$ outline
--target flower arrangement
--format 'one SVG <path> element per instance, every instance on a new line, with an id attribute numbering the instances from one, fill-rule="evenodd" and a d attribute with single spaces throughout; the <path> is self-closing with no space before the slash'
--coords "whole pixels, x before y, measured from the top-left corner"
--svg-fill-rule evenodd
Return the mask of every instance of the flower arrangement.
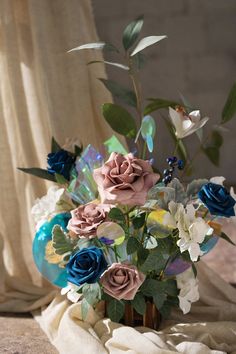
<path id="1" fill-rule="evenodd" d="M 74 302 L 80 301 L 84 320 L 91 305 L 95 307 L 102 300 L 106 301 L 107 314 L 113 321 L 120 321 L 124 316 L 128 304 L 140 315 L 144 315 L 148 304 L 152 303 L 164 317 L 168 315 L 172 307 L 180 307 L 185 314 L 190 311 L 191 303 L 199 299 L 196 263 L 213 248 L 219 237 L 233 243 L 222 231 L 221 223 L 223 218 L 231 218 L 235 216 L 235 200 L 233 191 L 229 192 L 223 185 L 222 178 L 192 180 L 189 184 L 181 183 L 177 173 L 188 174 L 193 165 L 183 141 L 186 137 L 199 131 L 207 123 L 208 118 L 201 119 L 199 110 L 189 111 L 188 104 L 153 98 L 143 110 L 140 85 L 136 76 L 144 59 L 141 53 L 145 48 L 164 39 L 166 36 L 152 36 L 141 39 L 134 50 L 129 49 L 136 43 L 143 24 L 142 16 L 128 25 L 123 33 L 123 43 L 127 64 L 104 61 L 108 64 L 128 72 L 133 84 L 133 91 L 125 89 L 112 81 L 103 79 L 102 83 L 117 97 L 137 110 L 137 122 L 126 108 L 112 103 L 105 103 L 102 108 L 103 115 L 114 131 L 126 137 L 133 152 L 129 152 L 115 135 L 104 143 L 106 151 L 102 154 L 90 145 L 85 148 L 74 143 L 69 148 L 61 147 L 53 137 L 51 151 L 47 156 L 48 169 L 32 168 L 20 168 L 23 171 L 52 181 L 60 185 L 50 187 L 46 196 L 37 201 L 31 210 L 36 222 L 36 233 L 33 245 L 33 255 L 39 271 L 52 283 L 62 288 L 61 292 Z M 176 144 L 175 153 L 166 160 L 168 167 L 162 173 L 156 169 L 152 156 L 156 129 L 155 120 L 149 113 L 161 109 L 169 109 L 169 119 L 165 118 L 169 131 Z M 231 119 L 236 109 L 231 99 L 235 92 L 234 86 L 224 108 L 221 122 L 211 135 L 210 142 L 205 146 L 201 139 L 201 149 L 213 163 L 218 162 L 219 154 L 222 139 L 219 129 L 225 122 Z M 118 49 L 110 44 L 100 42 L 83 45 L 72 50 L 95 49 L 103 49 L 119 53 Z"/>

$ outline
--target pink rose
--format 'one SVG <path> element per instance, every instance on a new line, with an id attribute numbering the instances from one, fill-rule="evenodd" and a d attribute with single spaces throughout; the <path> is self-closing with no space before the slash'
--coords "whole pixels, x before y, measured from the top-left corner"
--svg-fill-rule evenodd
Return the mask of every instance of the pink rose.
<path id="1" fill-rule="evenodd" d="M 121 299 L 128 300 L 132 300 L 137 292 L 138 289 L 145 280 L 145 276 L 143 273 L 139 272 L 137 268 L 133 265 L 124 264 L 118 263 L 113 263 L 103 274 L 100 280 L 103 287 L 104 292 L 116 299 L 121 300 Z"/>
<path id="2" fill-rule="evenodd" d="M 109 202 L 114 204 L 119 203 L 125 205 L 143 205 L 146 201 L 147 194 L 150 188 L 153 187 L 158 180 L 160 176 L 154 173 L 149 162 L 135 157 L 131 153 L 125 156 L 117 153 L 112 153 L 106 163 L 100 168 L 94 170 L 94 178 L 96 183 L 97 183 L 100 196 L 103 203 Z"/>
<path id="3" fill-rule="evenodd" d="M 92 238 L 96 237 L 96 233 L 98 226 L 102 223 L 107 220 L 108 212 L 111 210 L 109 205 L 98 204 L 92 203 L 87 203 L 89 204 L 79 206 L 79 207 L 71 211 L 72 218 L 69 221 L 67 228 L 74 234 L 78 235 L 79 237 Z"/>

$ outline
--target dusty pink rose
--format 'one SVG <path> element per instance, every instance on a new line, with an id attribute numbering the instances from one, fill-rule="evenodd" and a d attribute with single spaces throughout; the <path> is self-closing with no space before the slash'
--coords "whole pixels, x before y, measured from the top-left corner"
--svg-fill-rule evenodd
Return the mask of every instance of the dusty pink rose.
<path id="1" fill-rule="evenodd" d="M 139 272 L 137 268 L 133 265 L 124 264 L 118 263 L 113 263 L 103 274 L 100 281 L 103 287 L 105 293 L 119 300 L 123 299 L 126 300 L 132 300 L 137 292 L 138 289 L 145 280 L 145 276 L 143 273 Z"/>
<path id="2" fill-rule="evenodd" d="M 98 204 L 94 203 L 87 203 L 89 204 L 79 206 L 79 207 L 71 211 L 72 218 L 69 221 L 67 228 L 74 234 L 80 237 L 91 238 L 96 237 L 96 233 L 98 226 L 102 223 L 107 220 L 108 213 L 110 209 L 109 205 Z"/>
<path id="3" fill-rule="evenodd" d="M 131 153 L 125 156 L 121 154 L 112 153 L 106 163 L 100 168 L 94 170 L 94 178 L 98 186 L 100 196 L 103 203 L 119 203 L 125 205 L 142 205 L 145 203 L 148 191 L 158 180 L 160 176 L 154 173 L 149 162 L 135 157 Z"/>

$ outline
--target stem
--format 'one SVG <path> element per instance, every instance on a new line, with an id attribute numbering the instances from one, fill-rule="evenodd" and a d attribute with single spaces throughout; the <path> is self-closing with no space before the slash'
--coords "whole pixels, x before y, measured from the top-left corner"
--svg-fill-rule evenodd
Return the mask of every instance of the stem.
<path id="1" fill-rule="evenodd" d="M 146 141 L 143 146 L 143 148 L 141 158 L 145 160 L 147 147 Z"/>
<path id="2" fill-rule="evenodd" d="M 173 156 L 175 156 L 176 155 L 178 150 L 179 144 L 180 139 L 177 139 L 174 151 Z"/>

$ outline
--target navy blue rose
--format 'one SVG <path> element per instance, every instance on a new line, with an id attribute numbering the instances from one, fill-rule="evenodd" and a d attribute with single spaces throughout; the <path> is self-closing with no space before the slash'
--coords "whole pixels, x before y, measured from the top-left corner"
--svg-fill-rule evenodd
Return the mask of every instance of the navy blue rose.
<path id="1" fill-rule="evenodd" d="M 202 187 L 198 194 L 199 199 L 200 199 L 209 210 L 212 215 L 227 217 L 235 216 L 235 214 L 234 207 L 236 202 L 233 197 L 232 197 L 224 186 L 210 182 L 202 186 Z"/>
<path id="2" fill-rule="evenodd" d="M 70 173 L 71 169 L 73 166 L 75 161 L 75 157 L 70 153 L 62 149 L 54 153 L 49 153 L 47 158 L 48 166 L 48 171 L 49 173 L 54 175 L 56 173 L 63 175 L 68 181 L 70 178 Z"/>
<path id="3" fill-rule="evenodd" d="M 91 284 L 97 282 L 101 275 L 107 268 L 107 263 L 104 256 L 102 250 L 98 248 L 93 246 L 94 247 L 85 248 L 79 251 L 70 258 L 69 262 L 66 267 L 68 275 L 67 279 L 69 283 L 70 282 L 79 286 L 85 283 Z"/>

